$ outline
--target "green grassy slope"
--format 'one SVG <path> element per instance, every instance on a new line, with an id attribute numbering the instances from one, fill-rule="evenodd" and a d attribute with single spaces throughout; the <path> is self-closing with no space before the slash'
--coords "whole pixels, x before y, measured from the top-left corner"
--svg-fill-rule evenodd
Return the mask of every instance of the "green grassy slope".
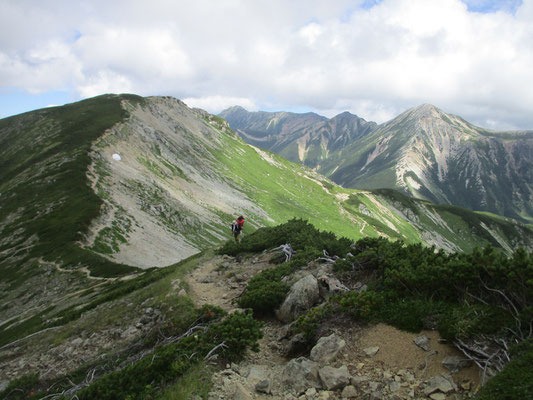
<path id="1" fill-rule="evenodd" d="M 230 236 L 229 225 L 234 217 L 228 204 L 230 195 L 238 198 L 247 216 L 246 234 L 261 226 L 279 224 L 296 217 L 308 220 L 318 228 L 354 240 L 368 236 L 383 236 L 408 243 L 420 242 L 449 250 L 467 250 L 490 243 L 509 252 L 520 246 L 533 247 L 533 232 L 528 228 L 498 217 L 416 201 L 392 191 L 361 191 L 342 188 L 306 167 L 248 145 L 219 118 L 200 111 L 190 109 L 175 100 L 106 95 L 65 106 L 36 111 L 0 121 L 0 200 L 0 265 L 2 293 L 0 311 L 4 323 L 0 328 L 3 334 L 12 339 L 48 326 L 44 321 L 50 320 L 56 323 L 78 317 L 86 307 L 94 307 L 107 292 L 109 283 L 99 287 L 100 282 L 86 280 L 81 267 L 87 267 L 92 276 L 114 277 L 138 270 L 110 259 L 128 240 L 125 236 L 110 242 L 103 237 L 128 219 L 132 204 L 138 204 L 142 213 L 155 213 L 154 224 L 146 226 L 132 218 L 136 230 L 157 228 L 173 240 L 175 233 L 181 235 L 190 247 L 199 251 L 219 244 Z M 126 170 L 132 174 L 129 180 L 112 176 L 104 159 L 94 173 L 100 174 L 95 194 L 87 177 L 91 148 L 93 154 L 120 145 L 129 157 Z M 107 206 L 116 208 L 108 227 L 103 229 L 90 249 L 78 244 L 90 224 Z M 123 188 L 131 201 L 126 205 L 110 199 L 104 183 L 107 173 Z M 95 290 L 64 300 L 63 295 L 84 289 Z M 40 290 L 43 283 L 60 289 L 53 297 L 50 290 Z M 166 122 L 159 127 L 170 127 L 168 131 L 154 131 L 158 118 Z M 68 280 L 62 270 L 75 271 Z M 134 129 L 151 134 L 138 137 Z M 112 132 L 103 139 L 104 132 L 113 126 Z M 46 273 L 52 277 L 47 282 L 41 279 Z M 161 114 L 163 102 L 169 114 Z M 187 256 L 178 252 L 176 261 Z M 44 299 L 36 305 L 34 297 Z M 135 118 L 135 125 L 127 125 Z"/>
<path id="2" fill-rule="evenodd" d="M 131 267 L 112 263 L 89 251 L 81 249 L 75 244 L 92 220 L 99 214 L 101 201 L 90 188 L 86 175 L 90 160 L 88 153 L 94 140 L 102 135 L 104 131 L 127 116 L 120 103 L 126 96 L 105 95 L 65 106 L 51 108 L 0 120 L 0 190 L 2 200 L 0 204 L 1 243 L 0 248 L 0 271 L 4 279 L 17 281 L 26 273 L 33 273 L 23 267 L 29 260 L 40 257 L 50 261 L 61 259 L 66 266 L 82 263 L 87 264 L 94 274 L 106 276 L 126 273 L 132 271 Z M 134 96 L 127 96 L 129 101 L 143 101 Z"/>

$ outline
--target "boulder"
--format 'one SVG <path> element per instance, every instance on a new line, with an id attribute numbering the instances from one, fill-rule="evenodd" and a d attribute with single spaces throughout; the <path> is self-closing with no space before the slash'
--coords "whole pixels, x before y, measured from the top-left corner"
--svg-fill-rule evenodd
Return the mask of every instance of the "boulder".
<path id="1" fill-rule="evenodd" d="M 373 346 L 371 347 L 370 347 L 363 349 L 363 353 L 364 352 L 366 356 L 371 357 L 373 357 L 379 351 L 379 347 L 377 346 Z"/>
<path id="2" fill-rule="evenodd" d="M 443 367 L 444 367 L 450 371 L 450 372 L 455 373 L 462 369 L 470 366 L 471 364 L 471 360 L 458 356 L 446 356 L 442 362 Z"/>
<path id="3" fill-rule="evenodd" d="M 140 331 L 134 326 L 132 326 L 130 327 L 121 333 L 121 338 L 125 339 L 129 339 L 137 334 Z"/>
<path id="4" fill-rule="evenodd" d="M 389 384 L 389 389 L 391 392 L 395 392 L 401 389 L 401 383 L 394 381 Z"/>
<path id="5" fill-rule="evenodd" d="M 320 338 L 317 343 L 312 349 L 310 353 L 310 359 L 317 362 L 322 363 L 328 363 L 336 358 L 338 354 L 345 346 L 345 341 L 334 333 L 329 336 Z"/>
<path id="6" fill-rule="evenodd" d="M 266 380 L 262 380 L 255 385 L 255 389 L 256 391 L 261 393 L 270 394 L 272 386 L 272 383 L 270 379 L 264 379 Z"/>
<path id="7" fill-rule="evenodd" d="M 235 385 L 235 390 L 233 398 L 235 400 L 252 400 L 252 398 L 246 389 L 238 382 Z"/>
<path id="8" fill-rule="evenodd" d="M 321 387 L 318 374 L 318 364 L 303 357 L 299 357 L 288 362 L 283 371 L 282 376 L 282 383 L 285 387 L 298 394 L 305 392 L 308 388 L 319 388 Z"/>
<path id="9" fill-rule="evenodd" d="M 430 348 L 429 339 L 426 335 L 423 335 L 419 336 L 414 339 L 414 343 L 419 347 L 425 351 L 429 351 Z"/>
<path id="10" fill-rule="evenodd" d="M 325 366 L 319 370 L 319 377 L 323 384 L 326 389 L 331 390 L 341 389 L 350 384 L 350 374 L 348 369 L 346 365 L 344 365 L 339 368 L 335 368 L 330 366 Z"/>
<path id="11" fill-rule="evenodd" d="M 351 377 L 351 384 L 356 387 L 358 387 L 362 384 L 370 381 L 370 377 L 368 376 L 353 376 L 355 377 Z"/>
<path id="12" fill-rule="evenodd" d="M 443 374 L 431 378 L 424 389 L 424 393 L 428 396 L 433 393 L 437 392 L 441 392 L 446 394 L 454 391 L 457 387 L 454 382 L 452 377 L 448 374 Z"/>
<path id="13" fill-rule="evenodd" d="M 309 274 L 296 282 L 291 288 L 285 300 L 278 311 L 276 313 L 277 318 L 281 321 L 287 323 L 292 321 L 316 304 L 319 300 L 319 294 L 318 281 L 314 276 Z"/>
<path id="14" fill-rule="evenodd" d="M 247 382 L 253 387 L 257 385 L 258 383 L 269 379 L 270 378 L 269 373 L 269 367 L 265 365 L 252 365 L 249 372 L 247 376 Z"/>
<path id="15" fill-rule="evenodd" d="M 358 396 L 357 390 L 356 390 L 354 386 L 350 385 L 347 385 L 343 390 L 341 394 L 341 397 L 344 399 L 357 398 Z"/>

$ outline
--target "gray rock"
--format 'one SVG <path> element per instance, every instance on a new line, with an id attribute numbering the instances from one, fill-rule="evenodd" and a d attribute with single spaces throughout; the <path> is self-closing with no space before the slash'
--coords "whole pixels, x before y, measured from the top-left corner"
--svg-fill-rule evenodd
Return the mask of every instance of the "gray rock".
<path id="1" fill-rule="evenodd" d="M 154 311 L 152 307 L 149 307 L 145 309 L 145 314 L 149 315 L 153 314 Z"/>
<path id="2" fill-rule="evenodd" d="M 389 389 L 391 392 L 395 392 L 401 389 L 401 384 L 398 382 L 395 381 L 389 384 Z"/>
<path id="3" fill-rule="evenodd" d="M 344 399 L 357 398 L 358 396 L 357 390 L 356 390 L 354 386 L 350 385 L 344 388 L 341 394 L 341 397 Z"/>
<path id="4" fill-rule="evenodd" d="M 371 347 L 370 347 L 363 349 L 363 352 L 369 357 L 373 357 L 379 351 L 379 347 L 377 346 L 373 346 Z"/>
<path id="5" fill-rule="evenodd" d="M 247 381 L 252 387 L 256 385 L 260 382 L 266 380 L 270 379 L 269 372 L 269 367 L 265 365 L 252 365 L 249 372 L 247 376 Z"/>
<path id="6" fill-rule="evenodd" d="M 83 342 L 83 339 L 81 338 L 77 338 L 73 340 L 72 339 L 71 344 L 72 346 L 77 347 L 81 346 Z"/>
<path id="7" fill-rule="evenodd" d="M 283 322 L 287 323 L 292 321 L 296 318 L 315 305 L 319 299 L 319 291 L 317 279 L 312 275 L 308 275 L 295 283 L 291 288 L 285 300 L 280 308 L 276 313 L 278 319 Z"/>
<path id="8" fill-rule="evenodd" d="M 423 335 L 419 336 L 414 339 L 414 343 L 419 347 L 425 351 L 429 351 L 430 347 L 429 339 L 426 335 Z"/>
<path id="9" fill-rule="evenodd" d="M 252 398 L 245 388 L 241 384 L 237 382 L 236 384 L 235 382 L 235 390 L 233 399 L 236 400 L 252 400 Z"/>
<path id="10" fill-rule="evenodd" d="M 334 294 L 337 294 L 348 291 L 350 290 L 344 285 L 336 278 L 328 275 L 322 275 L 318 277 L 320 293 L 321 297 L 327 297 Z"/>
<path id="11" fill-rule="evenodd" d="M 285 387 L 298 394 L 305 392 L 309 388 L 319 388 L 321 387 L 318 375 L 318 364 L 303 357 L 299 357 L 288 362 L 282 373 L 282 383 Z"/>
<path id="12" fill-rule="evenodd" d="M 259 382 L 255 385 L 255 389 L 256 391 L 261 393 L 270 394 L 272 386 L 272 384 L 271 380 L 267 379 L 266 379 Z"/>
<path id="13" fill-rule="evenodd" d="M 370 381 L 370 377 L 366 376 L 353 376 L 350 381 L 353 386 L 358 387 L 362 384 L 366 382 Z"/>
<path id="14" fill-rule="evenodd" d="M 373 381 L 369 383 L 369 389 L 373 392 L 380 391 L 384 386 L 381 382 L 377 382 Z"/>
<path id="15" fill-rule="evenodd" d="M 339 353 L 345 346 L 345 341 L 334 333 L 329 336 L 320 338 L 317 343 L 312 349 L 310 353 L 310 359 L 317 362 L 322 363 L 328 363 L 336 358 Z"/>
<path id="16" fill-rule="evenodd" d="M 334 368 L 330 366 L 325 366 L 319 370 L 319 376 L 323 384 L 326 389 L 331 390 L 341 389 L 350 384 L 350 374 L 345 364 L 339 368 Z"/>
<path id="17" fill-rule="evenodd" d="M 428 395 L 439 391 L 446 394 L 454 391 L 457 387 L 454 382 L 452 377 L 448 374 L 441 374 L 443 375 L 436 376 L 431 378 L 425 388 L 424 391 L 425 394 Z"/>
<path id="18" fill-rule="evenodd" d="M 135 326 L 132 326 L 130 327 L 121 333 L 121 338 L 126 339 L 131 338 L 131 337 L 136 335 L 139 331 Z"/>
<path id="19" fill-rule="evenodd" d="M 428 396 L 433 400 L 446 400 L 446 394 L 439 392 L 435 392 Z"/>
<path id="20" fill-rule="evenodd" d="M 442 362 L 443 367 L 444 367 L 450 371 L 450 372 L 455 373 L 462 369 L 470 366 L 471 364 L 471 360 L 458 356 L 446 356 Z"/>
<path id="21" fill-rule="evenodd" d="M 290 338 L 288 342 L 287 341 L 283 350 L 284 354 L 288 356 L 295 355 L 302 352 L 307 349 L 307 341 L 304 334 L 300 333 L 295 335 Z"/>

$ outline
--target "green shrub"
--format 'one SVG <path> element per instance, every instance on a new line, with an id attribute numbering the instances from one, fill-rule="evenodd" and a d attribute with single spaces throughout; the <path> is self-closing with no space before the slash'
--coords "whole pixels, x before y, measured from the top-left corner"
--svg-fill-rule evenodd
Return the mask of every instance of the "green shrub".
<path id="1" fill-rule="evenodd" d="M 295 332 L 299 333 L 303 333 L 307 342 L 310 343 L 314 342 L 316 338 L 317 331 L 321 324 L 325 320 L 332 315 L 333 308 L 331 303 L 327 303 L 327 304 L 320 306 L 315 307 L 309 310 L 298 318 L 295 322 L 294 326 Z"/>
<path id="2" fill-rule="evenodd" d="M 340 310 L 353 318 L 367 322 L 376 318 L 376 313 L 383 305 L 384 300 L 383 296 L 379 293 L 372 291 L 356 292 L 358 291 L 351 291 L 340 295 L 332 300 L 340 306 Z"/>
<path id="3" fill-rule="evenodd" d="M 503 309 L 481 304 L 461 304 L 449 306 L 438 321 L 438 329 L 442 337 L 449 340 L 457 338 L 462 339 L 468 338 L 480 334 L 496 334 L 502 332 L 506 326 L 511 326 L 514 321 L 513 317 Z"/>
<path id="4" fill-rule="evenodd" d="M 283 224 L 273 227 L 267 227 L 261 228 L 251 234 L 244 237 L 240 243 L 236 243 L 232 241 L 227 242 L 217 251 L 221 254 L 235 255 L 252 252 L 258 252 L 277 247 L 283 244 L 290 243 L 293 249 L 298 251 L 307 248 L 312 248 L 320 251 L 325 250 L 331 255 L 336 255 L 343 256 L 350 251 L 351 240 L 344 238 L 339 239 L 331 232 L 325 232 L 317 230 L 314 226 L 303 220 L 295 218 Z"/>
<path id="5" fill-rule="evenodd" d="M 247 349 L 258 350 L 257 340 L 262 337 L 260 323 L 254 320 L 250 314 L 237 312 L 228 316 L 219 322 L 211 323 L 205 331 L 198 330 L 196 334 L 185 337 L 175 343 L 157 348 L 154 353 L 121 370 L 112 372 L 104 376 L 90 386 L 85 388 L 78 393 L 79 399 L 145 399 L 150 397 L 158 387 L 168 384 L 184 374 L 196 363 L 203 359 L 216 346 L 224 344 L 217 352 L 221 359 L 229 361 L 237 360 L 242 357 Z M 202 316 L 209 319 L 216 318 L 219 313 L 217 308 L 205 306 L 199 311 Z"/>
<path id="6" fill-rule="evenodd" d="M 287 283 L 265 280 L 261 282 L 256 282 L 256 285 L 249 285 L 245 293 L 236 301 L 241 308 L 251 308 L 257 314 L 266 314 L 271 313 L 280 306 L 289 290 L 289 285 L 285 284 Z"/>
<path id="7" fill-rule="evenodd" d="M 523 342 L 511 349 L 512 361 L 508 363 L 502 371 L 488 382 L 480 391 L 476 397 L 477 400 L 524 400 L 533 398 L 533 338 Z"/>
<path id="8" fill-rule="evenodd" d="M 9 384 L 4 391 L 0 392 L 0 398 L 7 400 L 19 400 L 27 399 L 32 397 L 38 386 L 39 382 L 39 378 L 38 374 L 28 374 L 12 381 Z"/>

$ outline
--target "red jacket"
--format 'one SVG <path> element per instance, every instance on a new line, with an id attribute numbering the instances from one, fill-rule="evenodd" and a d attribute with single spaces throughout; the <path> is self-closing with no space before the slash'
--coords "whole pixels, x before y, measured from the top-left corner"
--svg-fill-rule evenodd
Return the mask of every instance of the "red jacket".
<path id="1" fill-rule="evenodd" d="M 244 218 L 240 219 L 238 218 L 236 221 L 236 225 L 237 225 L 239 230 L 242 230 L 244 222 Z"/>

